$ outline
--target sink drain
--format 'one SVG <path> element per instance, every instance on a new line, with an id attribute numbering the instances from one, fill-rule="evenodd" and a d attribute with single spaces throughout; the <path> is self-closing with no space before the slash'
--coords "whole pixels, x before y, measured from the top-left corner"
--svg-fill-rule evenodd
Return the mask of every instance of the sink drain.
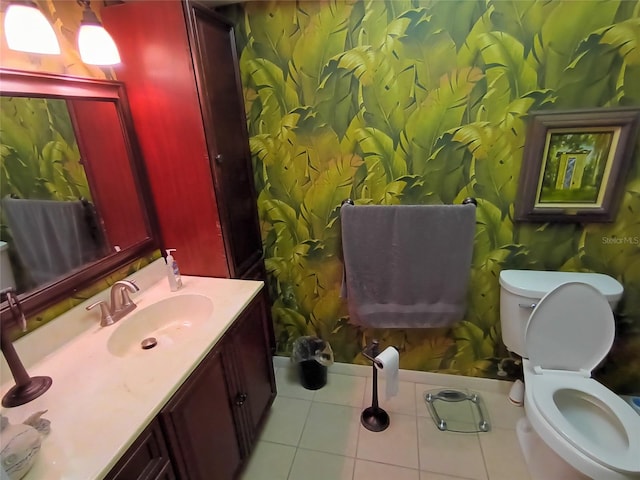
<path id="1" fill-rule="evenodd" d="M 143 339 L 141 342 L 141 348 L 146 350 L 155 347 L 157 344 L 157 339 L 154 337 L 150 337 Z"/>

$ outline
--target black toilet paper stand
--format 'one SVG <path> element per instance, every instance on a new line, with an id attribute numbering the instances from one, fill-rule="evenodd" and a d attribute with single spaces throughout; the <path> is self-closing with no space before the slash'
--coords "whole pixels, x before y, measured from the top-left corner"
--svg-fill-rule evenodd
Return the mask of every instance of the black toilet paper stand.
<path id="1" fill-rule="evenodd" d="M 374 432 L 380 432 L 384 430 L 389 426 L 390 422 L 389 416 L 386 411 L 379 407 L 378 399 L 377 370 L 384 367 L 375 357 L 379 354 L 379 341 L 373 340 L 371 344 L 362 351 L 363 356 L 372 361 L 373 371 L 372 405 L 364 410 L 361 415 L 361 424 L 367 429 Z"/>

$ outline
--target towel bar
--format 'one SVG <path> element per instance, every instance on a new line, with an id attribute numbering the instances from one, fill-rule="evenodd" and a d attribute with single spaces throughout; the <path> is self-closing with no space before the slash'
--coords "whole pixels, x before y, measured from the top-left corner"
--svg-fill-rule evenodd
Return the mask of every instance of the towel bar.
<path id="1" fill-rule="evenodd" d="M 473 197 L 466 197 L 462 202 L 463 205 L 471 204 L 477 207 L 478 203 L 476 199 Z M 351 205 L 355 205 L 354 201 L 350 198 L 347 198 L 341 202 L 341 206 L 347 204 Z"/>

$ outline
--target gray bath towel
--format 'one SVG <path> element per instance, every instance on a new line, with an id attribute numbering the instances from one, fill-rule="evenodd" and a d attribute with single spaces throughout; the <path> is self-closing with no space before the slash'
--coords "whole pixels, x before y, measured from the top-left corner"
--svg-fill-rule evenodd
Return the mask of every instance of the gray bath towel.
<path id="1" fill-rule="evenodd" d="M 351 321 L 356 324 L 376 328 L 431 328 L 449 326 L 463 318 L 471 263 L 475 225 L 475 205 L 356 206 L 344 205 L 341 209 L 342 241 L 345 270 L 346 290 Z"/>
<path id="2" fill-rule="evenodd" d="M 101 241 L 92 230 L 92 222 L 96 222 L 93 206 L 87 202 L 77 201 L 59 201 L 28 199 L 15 199 L 8 196 L 2 199 L 2 206 L 13 240 L 17 252 L 32 281 L 37 285 L 45 284 L 79 267 L 100 257 L 102 246 Z"/>

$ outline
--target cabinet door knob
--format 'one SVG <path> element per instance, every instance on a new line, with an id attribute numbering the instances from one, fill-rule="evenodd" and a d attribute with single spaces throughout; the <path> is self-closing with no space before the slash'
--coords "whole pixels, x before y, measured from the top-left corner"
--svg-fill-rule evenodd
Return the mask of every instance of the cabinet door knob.
<path id="1" fill-rule="evenodd" d="M 239 393 L 236 398 L 236 402 L 235 402 L 237 406 L 242 406 L 246 400 L 247 398 L 247 394 L 243 393 Z"/>
<path id="2" fill-rule="evenodd" d="M 222 154 L 218 154 L 214 157 L 217 164 L 222 164 L 224 158 Z"/>

